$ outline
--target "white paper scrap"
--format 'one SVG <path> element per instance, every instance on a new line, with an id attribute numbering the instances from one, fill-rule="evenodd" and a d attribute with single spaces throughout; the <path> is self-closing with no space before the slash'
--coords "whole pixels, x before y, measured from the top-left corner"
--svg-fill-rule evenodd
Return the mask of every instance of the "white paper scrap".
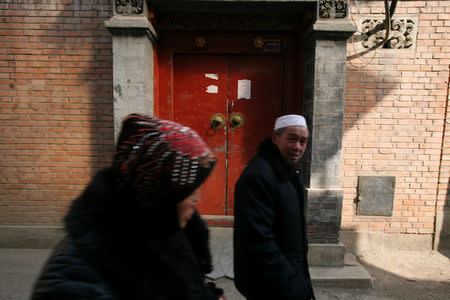
<path id="1" fill-rule="evenodd" d="M 209 73 L 205 73 L 205 77 L 208 78 L 216 80 L 218 80 L 218 74 Z"/>
<path id="2" fill-rule="evenodd" d="M 218 86 L 216 85 L 209 85 L 206 90 L 206 93 L 213 93 L 217 94 L 218 92 Z"/>
<path id="3" fill-rule="evenodd" d="M 251 95 L 251 80 L 244 79 L 242 80 L 238 80 L 238 99 L 250 99 Z"/>

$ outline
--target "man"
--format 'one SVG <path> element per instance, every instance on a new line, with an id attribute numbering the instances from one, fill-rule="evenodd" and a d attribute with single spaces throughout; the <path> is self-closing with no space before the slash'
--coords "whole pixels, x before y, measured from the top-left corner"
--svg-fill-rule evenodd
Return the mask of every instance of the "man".
<path id="1" fill-rule="evenodd" d="M 314 299 L 308 267 L 307 258 L 307 247 L 304 202 L 305 191 L 301 180 L 299 168 L 299 161 L 306 149 L 309 134 L 304 116 L 296 115 L 285 115 L 276 120 L 272 137 L 264 140 L 258 148 L 258 153 L 250 162 L 239 178 L 235 188 L 234 262 L 235 284 L 238 290 L 249 299 Z"/>

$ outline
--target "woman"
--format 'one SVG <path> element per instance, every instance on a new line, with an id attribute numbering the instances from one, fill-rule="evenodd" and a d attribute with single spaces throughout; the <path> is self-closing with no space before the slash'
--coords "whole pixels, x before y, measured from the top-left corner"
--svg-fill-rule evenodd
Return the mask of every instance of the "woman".
<path id="1" fill-rule="evenodd" d="M 66 238 L 58 245 L 46 264 L 33 290 L 31 299 L 224 299 L 221 289 L 205 287 L 202 276 L 211 271 L 211 256 L 209 251 L 207 227 L 194 208 L 198 201 L 195 191 L 210 173 L 215 163 L 215 158 L 203 140 L 191 129 L 176 123 L 138 114 L 131 114 L 124 120 L 112 166 L 99 171 L 80 197 L 74 201 L 65 219 Z"/>

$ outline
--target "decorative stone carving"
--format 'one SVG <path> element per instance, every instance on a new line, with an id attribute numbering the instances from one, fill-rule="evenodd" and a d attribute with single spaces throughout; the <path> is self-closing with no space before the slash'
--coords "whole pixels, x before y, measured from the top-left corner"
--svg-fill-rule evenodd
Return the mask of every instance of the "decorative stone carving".
<path id="1" fill-rule="evenodd" d="M 347 16 L 347 1 L 345 0 L 320 0 L 319 5 L 319 16 L 322 18 L 332 18 L 330 19 L 339 18 L 343 18 Z"/>
<path id="2" fill-rule="evenodd" d="M 141 14 L 143 11 L 144 0 L 115 0 L 116 8 L 116 12 L 120 14 Z"/>
<path id="3" fill-rule="evenodd" d="M 383 47 L 391 49 L 406 49 L 412 47 L 415 41 L 416 23 L 412 19 L 403 18 L 399 19 L 392 19 L 390 27 L 390 33 L 387 41 Z M 386 29 L 378 30 L 372 33 L 376 27 L 381 25 L 384 21 L 384 18 L 380 17 L 381 18 L 367 18 L 362 21 L 361 28 L 364 35 L 363 39 L 361 43 L 364 48 L 371 48 L 380 43 L 384 40 L 386 33 Z"/>

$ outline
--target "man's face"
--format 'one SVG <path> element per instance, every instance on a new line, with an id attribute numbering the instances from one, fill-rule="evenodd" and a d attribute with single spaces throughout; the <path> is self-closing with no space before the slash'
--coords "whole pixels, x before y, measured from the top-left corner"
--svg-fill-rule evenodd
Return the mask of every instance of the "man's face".
<path id="1" fill-rule="evenodd" d="M 308 137 L 309 133 L 307 128 L 298 126 L 290 126 L 285 128 L 283 133 L 279 136 L 274 133 L 272 137 L 273 142 L 279 149 L 281 153 L 290 163 L 297 164 L 304 153 L 307 145 Z"/>

